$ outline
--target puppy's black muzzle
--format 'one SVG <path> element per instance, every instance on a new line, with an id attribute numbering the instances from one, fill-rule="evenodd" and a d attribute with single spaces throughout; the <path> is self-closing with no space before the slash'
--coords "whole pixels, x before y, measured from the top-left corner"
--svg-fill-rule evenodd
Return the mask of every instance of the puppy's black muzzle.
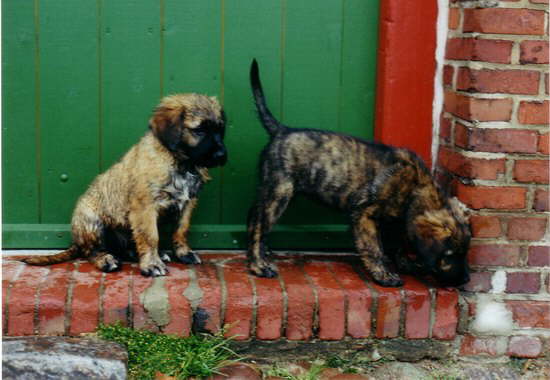
<path id="1" fill-rule="evenodd" d="M 223 166 L 227 161 L 227 151 L 225 147 L 221 147 L 221 148 L 212 154 L 211 160 L 212 166 L 209 167 L 219 166 Z"/>

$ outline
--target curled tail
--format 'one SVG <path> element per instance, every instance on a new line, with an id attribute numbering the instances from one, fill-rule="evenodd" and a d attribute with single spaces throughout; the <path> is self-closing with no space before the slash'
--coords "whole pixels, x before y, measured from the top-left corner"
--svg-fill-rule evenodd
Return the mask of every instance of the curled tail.
<path id="1" fill-rule="evenodd" d="M 57 254 L 44 256 L 28 256 L 19 258 L 19 260 L 28 264 L 41 266 L 55 264 L 65 262 L 79 257 L 79 251 L 76 245 L 73 245 L 66 250 Z"/>
<path id="2" fill-rule="evenodd" d="M 255 102 L 261 123 L 271 136 L 274 136 L 280 132 L 287 128 L 274 118 L 267 106 L 260 79 L 259 74 L 258 62 L 254 58 L 250 68 L 250 81 Z"/>

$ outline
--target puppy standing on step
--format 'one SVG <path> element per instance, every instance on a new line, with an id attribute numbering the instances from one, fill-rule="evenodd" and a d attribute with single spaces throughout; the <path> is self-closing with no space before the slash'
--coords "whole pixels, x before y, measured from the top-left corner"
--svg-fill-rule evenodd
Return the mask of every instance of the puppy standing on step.
<path id="1" fill-rule="evenodd" d="M 403 284 L 399 275 L 390 270 L 391 261 L 401 264 L 399 237 L 405 234 L 415 249 L 419 261 L 416 267 L 436 277 L 442 284 L 456 286 L 466 283 L 469 279 L 466 258 L 470 237 L 468 224 L 456 199 L 447 199 L 439 190 L 422 161 L 411 151 L 365 141 L 353 137 L 320 130 L 291 128 L 283 125 L 274 118 L 267 107 L 259 77 L 258 66 L 255 60 L 251 64 L 250 78 L 253 93 L 260 120 L 270 136 L 270 141 L 261 154 L 260 165 L 260 183 L 257 196 L 257 203 L 250 209 L 248 223 L 248 259 L 251 272 L 261 277 L 272 277 L 278 275 L 267 258 L 266 237 L 296 192 L 312 195 L 324 202 L 345 211 L 350 216 L 356 248 L 364 265 L 376 282 L 384 286 L 397 286 Z M 388 253 L 383 250 L 384 241 L 386 246 Z"/>
<path id="2" fill-rule="evenodd" d="M 176 258 L 185 263 L 199 263 L 200 259 L 188 246 L 186 235 L 190 225 L 191 214 L 196 206 L 198 193 L 203 184 L 209 179 L 208 168 L 226 164 L 227 154 L 223 140 L 225 129 L 225 116 L 221 106 L 215 98 L 197 94 L 178 94 L 163 98 L 149 121 L 150 131 L 106 172 L 98 176 L 78 201 L 72 217 L 72 231 L 73 243 L 68 250 L 52 256 L 28 257 L 21 259 L 29 264 L 44 265 L 57 263 L 78 257 L 85 257 L 99 269 L 107 273 L 120 268 L 120 258 L 127 251 L 137 250 L 141 273 L 146 276 L 160 276 L 168 273 L 164 261 L 169 261 L 168 255 L 160 257 L 158 251 L 159 236 L 156 222 L 161 217 L 173 213 L 179 218 L 173 237 L 173 247 Z"/>

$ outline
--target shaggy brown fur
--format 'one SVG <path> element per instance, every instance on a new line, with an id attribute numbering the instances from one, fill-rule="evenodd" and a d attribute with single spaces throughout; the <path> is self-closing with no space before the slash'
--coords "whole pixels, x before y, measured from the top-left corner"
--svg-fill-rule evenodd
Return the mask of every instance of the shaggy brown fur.
<path id="1" fill-rule="evenodd" d="M 411 151 L 365 141 L 353 137 L 320 130 L 290 128 L 279 123 L 268 110 L 260 83 L 257 62 L 253 61 L 250 74 L 252 88 L 260 119 L 270 136 L 270 142 L 263 150 L 260 162 L 260 182 L 256 204 L 250 209 L 248 225 L 249 245 L 248 249 L 249 269 L 258 276 L 272 277 L 277 274 L 267 257 L 266 237 L 296 192 L 300 192 L 314 196 L 327 204 L 337 207 L 349 215 L 355 239 L 355 245 L 363 263 L 375 281 L 384 286 L 402 285 L 399 275 L 391 270 L 391 261 L 402 267 L 430 273 L 447 285 L 459 285 L 468 281 L 468 270 L 466 256 L 470 235 L 468 224 L 456 201 L 447 199 L 437 187 L 423 162 Z M 411 242 L 419 259 L 419 265 L 405 265 L 402 252 L 403 242 L 398 241 L 404 235 Z"/>
<path id="2" fill-rule="evenodd" d="M 186 237 L 192 213 L 197 203 L 198 191 L 209 178 L 207 168 L 224 164 L 228 158 L 223 141 L 225 122 L 223 110 L 216 99 L 198 94 L 178 94 L 163 98 L 149 121 L 150 131 L 106 172 L 98 176 L 78 201 L 72 217 L 72 231 L 73 243 L 68 250 L 52 256 L 27 257 L 22 260 L 33 265 L 45 265 L 57 263 L 81 256 L 86 257 L 100 270 L 110 272 L 120 268 L 120 259 L 128 251 L 137 251 L 141 273 L 147 276 L 159 276 L 168 273 L 164 261 L 170 260 L 168 255 L 160 257 L 158 251 L 159 237 L 157 223 L 160 217 L 175 214 L 179 219 L 173 237 L 173 247 L 176 258 L 185 263 L 199 263 L 200 259 L 189 247 Z"/>

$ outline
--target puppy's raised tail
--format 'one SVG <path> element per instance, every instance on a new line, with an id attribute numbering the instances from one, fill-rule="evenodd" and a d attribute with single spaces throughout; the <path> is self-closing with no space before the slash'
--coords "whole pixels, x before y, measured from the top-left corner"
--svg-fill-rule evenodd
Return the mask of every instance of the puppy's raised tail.
<path id="1" fill-rule="evenodd" d="M 267 106 L 265 97 L 259 75 L 259 70 L 257 60 L 253 59 L 250 69 L 250 81 L 256 106 L 261 123 L 270 135 L 273 136 L 288 128 L 276 120 L 270 111 Z"/>
<path id="2" fill-rule="evenodd" d="M 74 244 L 66 250 L 57 254 L 52 255 L 40 256 L 31 256 L 21 257 L 17 259 L 28 264 L 42 266 L 60 263 L 68 261 L 76 258 L 80 256 L 78 247 Z"/>

